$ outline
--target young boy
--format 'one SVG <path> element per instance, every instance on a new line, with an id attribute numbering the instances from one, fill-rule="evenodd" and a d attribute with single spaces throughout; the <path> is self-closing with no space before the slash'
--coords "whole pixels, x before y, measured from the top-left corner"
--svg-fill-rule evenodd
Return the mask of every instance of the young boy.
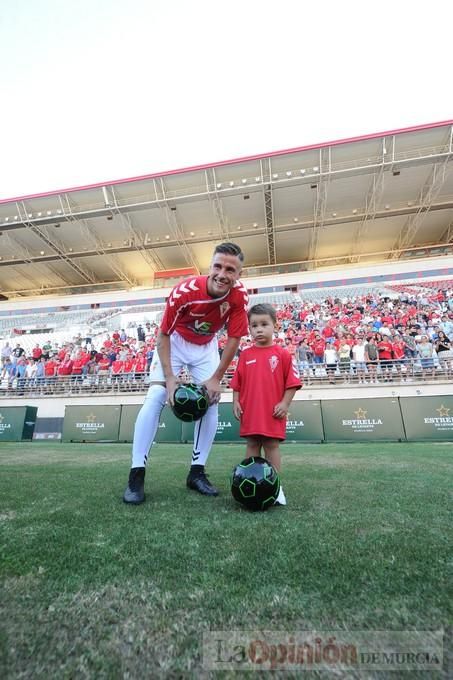
<path id="1" fill-rule="evenodd" d="M 265 457 L 279 472 L 281 465 L 279 443 L 286 438 L 286 418 L 290 404 L 296 392 L 301 386 L 297 365 L 287 350 L 283 347 L 273 344 L 273 337 L 277 321 L 275 309 L 270 304 L 258 304 L 251 307 L 248 314 L 250 333 L 255 344 L 241 353 L 236 371 L 230 385 L 233 390 L 233 414 L 240 422 L 240 435 L 247 439 L 246 456 L 259 456 L 263 447 Z M 275 504 L 286 505 L 286 500 L 282 488 Z"/>

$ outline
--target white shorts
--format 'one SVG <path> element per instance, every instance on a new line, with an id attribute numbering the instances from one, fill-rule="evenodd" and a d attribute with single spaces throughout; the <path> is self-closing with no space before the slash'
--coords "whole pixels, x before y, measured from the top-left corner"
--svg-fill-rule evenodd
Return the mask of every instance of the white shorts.
<path id="1" fill-rule="evenodd" d="M 216 335 L 209 343 L 203 345 L 199 345 L 189 342 L 182 337 L 177 332 L 173 332 L 170 336 L 171 358 L 171 364 L 174 375 L 178 375 L 182 368 L 186 367 L 196 383 L 199 384 L 205 381 L 211 377 L 220 363 L 220 358 L 218 348 L 218 343 Z M 166 382 L 157 350 L 155 350 L 149 372 L 150 379 L 151 383 L 159 383 Z"/>

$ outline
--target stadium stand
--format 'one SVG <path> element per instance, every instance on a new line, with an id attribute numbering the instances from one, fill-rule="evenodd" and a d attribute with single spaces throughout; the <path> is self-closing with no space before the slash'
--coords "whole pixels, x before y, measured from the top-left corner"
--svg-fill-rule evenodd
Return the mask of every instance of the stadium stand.
<path id="1" fill-rule="evenodd" d="M 0 398 L 22 395 L 42 396 L 146 390 L 147 369 L 154 347 L 156 328 L 171 288 L 184 274 L 208 271 L 213 242 L 236 240 L 246 255 L 243 278 L 252 302 L 269 301 L 279 312 L 278 342 L 285 344 L 298 362 L 308 385 L 332 388 L 367 384 L 371 392 L 378 382 L 451 382 L 452 370 L 450 340 L 453 336 L 453 239 L 451 173 L 453 126 L 448 121 L 258 156 L 156 175 L 0 201 L 0 219 L 2 246 L 0 269 L 0 345 L 1 351 Z M 377 339 L 377 359 L 359 347 L 362 336 L 366 345 Z M 226 390 L 234 361 L 224 382 Z M 239 351 L 248 346 L 244 337 Z"/>
<path id="2" fill-rule="evenodd" d="M 453 279 L 381 286 L 364 285 L 305 289 L 299 293 L 288 291 L 252 294 L 249 303 L 268 302 L 276 307 L 279 324 L 275 341 L 285 346 L 295 358 L 307 385 L 322 387 L 369 385 L 384 383 L 430 382 L 451 381 L 453 372 Z M 155 339 L 163 303 L 133 305 L 96 314 L 91 311 L 69 310 L 57 313 L 24 315 L 3 319 L 0 382 L 0 397 L 73 395 L 144 392 L 147 388 L 149 367 L 155 347 Z M 222 382 L 226 390 L 237 361 L 236 357 Z M 246 350 L 251 338 L 242 338 L 239 352 Z M 220 333 L 219 343 L 221 350 L 226 337 Z M 45 319 L 49 328 L 42 328 Z"/>

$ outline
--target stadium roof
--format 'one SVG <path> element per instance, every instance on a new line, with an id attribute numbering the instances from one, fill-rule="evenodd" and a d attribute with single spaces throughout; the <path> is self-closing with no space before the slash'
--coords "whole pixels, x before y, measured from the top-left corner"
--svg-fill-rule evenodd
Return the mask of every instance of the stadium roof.
<path id="1" fill-rule="evenodd" d="M 247 268 L 299 262 L 301 270 L 315 270 L 321 267 L 376 263 L 403 258 L 453 252 L 453 120 L 434 124 L 376 134 L 162 173 L 0 201 L 0 292 L 8 298 L 41 294 L 66 294 L 84 288 L 88 291 L 150 285 L 156 272 L 190 267 L 207 271 L 214 244 L 226 240 L 236 241 L 245 252 Z"/>

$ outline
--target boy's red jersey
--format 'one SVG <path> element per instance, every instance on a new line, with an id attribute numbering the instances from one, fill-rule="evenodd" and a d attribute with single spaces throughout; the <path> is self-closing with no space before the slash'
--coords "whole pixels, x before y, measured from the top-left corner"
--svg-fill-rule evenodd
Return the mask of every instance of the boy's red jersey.
<path id="1" fill-rule="evenodd" d="M 286 349 L 276 345 L 268 347 L 261 347 L 253 346 L 241 353 L 236 371 L 231 381 L 230 386 L 233 390 L 239 392 L 239 401 L 243 411 L 240 424 L 240 435 L 244 437 L 254 435 L 260 435 L 283 440 L 286 435 L 286 419 L 278 419 L 273 416 L 274 407 L 282 400 L 285 390 L 291 388 L 301 388 L 301 382 L 296 363 Z"/>

